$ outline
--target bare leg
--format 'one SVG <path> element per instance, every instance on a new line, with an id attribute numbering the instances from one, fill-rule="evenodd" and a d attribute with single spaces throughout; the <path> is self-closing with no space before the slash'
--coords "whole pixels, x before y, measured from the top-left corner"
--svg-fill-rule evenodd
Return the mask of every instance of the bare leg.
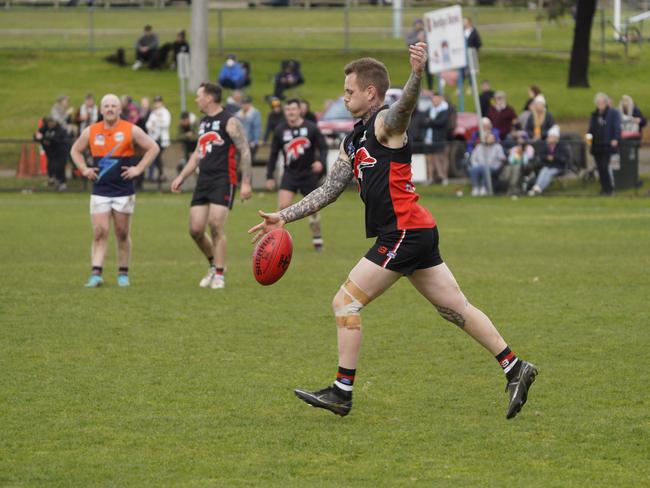
<path id="1" fill-rule="evenodd" d="M 106 213 L 91 214 L 91 220 L 93 232 L 93 238 L 91 250 L 91 263 L 93 267 L 102 267 L 105 257 L 107 249 L 107 244 L 110 225 L 111 212 L 104 212 Z"/>
<path id="2" fill-rule="evenodd" d="M 117 242 L 117 246 L 118 268 L 125 268 L 129 266 L 132 244 L 130 236 L 130 228 L 131 214 L 112 211 L 115 233 Z"/>
<path id="3" fill-rule="evenodd" d="M 209 207 L 208 224 L 211 234 L 213 246 L 212 250 L 215 261 L 216 268 L 225 268 L 226 254 L 226 243 L 225 226 L 229 212 L 228 207 L 220 205 L 210 204 Z"/>
<path id="4" fill-rule="evenodd" d="M 286 208 L 291 205 L 295 195 L 295 193 L 281 188 L 278 192 L 278 209 L 281 210 Z"/>
<path id="5" fill-rule="evenodd" d="M 427 177 L 427 183 L 432 184 L 434 180 L 434 165 L 433 154 L 430 153 L 426 154 Z"/>
<path id="6" fill-rule="evenodd" d="M 453 275 L 445 263 L 440 265 L 415 271 L 409 278 L 415 288 L 436 307 L 441 316 L 455 324 L 461 328 L 495 356 L 508 346 L 488 317 L 481 311 L 469 303 L 460 289 Z"/>
<path id="7" fill-rule="evenodd" d="M 401 277 L 399 273 L 382 268 L 364 257 L 357 264 L 350 272 L 349 279 L 368 297 L 368 302 L 378 297 Z M 362 338 L 361 327 L 349 327 L 338 325 L 337 330 L 339 366 L 349 369 L 356 369 Z M 340 289 L 333 301 L 335 311 L 346 294 Z"/>
<path id="8" fill-rule="evenodd" d="M 209 237 L 205 234 L 205 228 L 208 220 L 209 210 L 209 205 L 197 205 L 190 208 L 189 229 L 190 235 L 206 258 L 214 256 L 213 243 Z"/>

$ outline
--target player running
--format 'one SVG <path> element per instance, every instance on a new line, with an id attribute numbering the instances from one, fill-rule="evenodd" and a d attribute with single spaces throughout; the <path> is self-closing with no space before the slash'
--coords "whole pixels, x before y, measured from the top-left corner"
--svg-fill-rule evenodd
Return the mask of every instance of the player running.
<path id="1" fill-rule="evenodd" d="M 274 132 L 271 151 L 267 166 L 267 181 L 266 186 L 268 190 L 274 190 L 276 185 L 274 177 L 278 155 L 282 150 L 284 161 L 284 171 L 278 194 L 278 208 L 282 210 L 291 204 L 295 195 L 299 190 L 304 197 L 318 187 L 327 157 L 327 144 L 316 124 L 302 117 L 300 99 L 290 99 L 285 103 L 284 110 L 286 122 L 281 124 Z M 308 217 L 312 235 L 312 244 L 317 251 L 321 251 L 323 247 L 320 222 L 320 214 L 316 212 Z"/>
<path id="2" fill-rule="evenodd" d="M 222 90 L 221 85 L 205 82 L 197 90 L 196 102 L 200 110 L 205 116 L 200 122 L 196 149 L 181 172 L 171 183 L 172 192 L 179 193 L 184 180 L 199 167 L 199 174 L 191 203 L 189 229 L 190 235 L 209 262 L 208 272 L 198 285 L 204 288 L 221 289 L 225 287 L 224 273 L 225 269 L 226 245 L 225 224 L 234 201 L 237 182 L 237 171 L 236 152 L 239 152 L 242 176 L 241 195 L 242 201 L 251 197 L 251 159 L 250 148 L 240 121 L 229 112 L 224 110 L 221 104 Z M 210 230 L 210 237 L 205 232 L 206 224 Z"/>
<path id="3" fill-rule="evenodd" d="M 94 288 L 103 285 L 103 264 L 106 254 L 111 217 L 117 242 L 118 274 L 117 282 L 119 286 L 125 287 L 130 285 L 128 273 L 131 250 L 130 221 L 135 205 L 135 188 L 134 179 L 143 173 L 159 153 L 159 146 L 142 129 L 120 118 L 121 103 L 117 95 L 107 94 L 102 98 L 100 110 L 104 120 L 86 127 L 73 145 L 70 152 L 72 160 L 83 176 L 93 181 L 90 209 L 93 232 L 91 255 L 92 271 L 85 287 Z M 86 165 L 84 153 L 89 148 L 95 166 L 91 167 Z M 145 151 L 139 162 L 135 154 L 136 145 Z"/>
<path id="4" fill-rule="evenodd" d="M 537 374 L 536 366 L 519 358 L 514 354 L 486 315 L 467 301 L 451 272 L 441 258 L 438 247 L 438 232 L 435 221 L 428 211 L 417 203 L 418 198 L 411 180 L 411 147 L 406 135 L 412 111 L 417 103 L 423 71 L 427 57 L 425 43 L 409 45 L 411 72 L 400 99 L 390 107 L 383 105 L 384 96 L 390 84 L 388 73 L 384 65 L 373 58 L 363 58 L 349 63 L 345 68 L 344 100 L 347 108 L 354 117 L 361 119 L 342 143 L 339 155 L 323 185 L 295 204 L 276 213 L 260 213 L 264 220 L 248 232 L 256 232 L 253 242 L 269 231 L 314 213 L 334 201 L 344 190 L 354 176 L 357 180 L 361 198 L 365 205 L 366 232 L 368 237 L 377 237 L 376 242 L 352 270 L 332 301 L 337 325 L 339 364 L 337 376 L 332 385 L 317 391 L 295 389 L 295 394 L 310 405 L 329 410 L 340 416 L 348 415 L 352 406 L 352 394 L 362 336 L 361 325 L 361 310 L 406 274 L 415 289 L 432 303 L 442 317 L 458 326 L 494 355 L 506 374 L 509 399 L 506 418 L 513 418 L 526 402 L 528 391 Z"/>

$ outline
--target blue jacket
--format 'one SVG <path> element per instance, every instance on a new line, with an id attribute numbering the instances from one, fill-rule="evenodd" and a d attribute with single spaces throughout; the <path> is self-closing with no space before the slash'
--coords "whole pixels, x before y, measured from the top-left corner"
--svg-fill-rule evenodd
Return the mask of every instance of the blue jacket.
<path id="1" fill-rule="evenodd" d="M 218 78 L 218 82 L 223 85 L 226 80 L 230 81 L 237 88 L 241 88 L 245 81 L 245 71 L 239 63 L 235 63 L 232 67 L 228 67 L 225 63 L 222 67 Z"/>
<path id="2" fill-rule="evenodd" d="M 588 132 L 592 134 L 593 138 L 591 148 L 591 154 L 607 154 L 618 153 L 618 148 L 611 147 L 611 140 L 617 140 L 620 144 L 621 134 L 621 119 L 619 111 L 608 106 L 602 114 L 596 109 L 591 115 Z"/>

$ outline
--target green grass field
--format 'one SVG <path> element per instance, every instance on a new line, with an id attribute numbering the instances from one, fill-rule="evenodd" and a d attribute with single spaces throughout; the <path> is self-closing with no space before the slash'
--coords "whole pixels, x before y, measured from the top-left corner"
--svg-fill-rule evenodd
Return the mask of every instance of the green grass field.
<path id="1" fill-rule="evenodd" d="M 306 221 L 289 225 L 295 244 L 293 263 L 283 279 L 271 287 L 260 287 L 252 277 L 247 229 L 257 222 L 256 209 L 273 209 L 276 196 L 261 192 L 245 205 L 237 204 L 228 224 L 229 252 L 226 290 L 200 290 L 197 284 L 206 266 L 186 232 L 189 195 L 140 194 L 133 224 L 134 251 L 130 289 L 118 289 L 114 282 L 115 256 L 111 240 L 104 289 L 83 289 L 89 268 L 90 231 L 87 194 L 0 194 L 0 270 L 0 487 L 242 487 L 246 486 L 403 487 L 638 487 L 650 485 L 650 425 L 646 367 L 650 334 L 647 324 L 650 212 L 645 200 L 628 198 L 463 199 L 436 197 L 426 188 L 421 201 L 440 222 L 442 254 L 470 299 L 490 315 L 514 350 L 537 364 L 541 371 L 525 410 L 514 421 L 505 421 L 504 378 L 493 358 L 451 324 L 445 322 L 404 280 L 364 310 L 365 337 L 352 414 L 344 419 L 307 407 L 292 396 L 294 386 L 320 387 L 332 380 L 336 365 L 335 329 L 330 308 L 331 296 L 371 243 L 362 236 L 363 207 L 352 190 L 322 214 L 327 250 L 319 255 L 310 250 Z"/>

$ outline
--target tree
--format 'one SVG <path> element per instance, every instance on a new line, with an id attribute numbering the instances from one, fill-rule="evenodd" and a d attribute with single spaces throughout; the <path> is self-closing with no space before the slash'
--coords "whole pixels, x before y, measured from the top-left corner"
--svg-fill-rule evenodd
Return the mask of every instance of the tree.
<path id="1" fill-rule="evenodd" d="M 577 0 L 577 7 L 574 31 L 574 36 L 569 70 L 568 87 L 589 87 L 588 74 L 590 50 L 590 41 L 592 25 L 596 7 L 596 0 Z"/>

